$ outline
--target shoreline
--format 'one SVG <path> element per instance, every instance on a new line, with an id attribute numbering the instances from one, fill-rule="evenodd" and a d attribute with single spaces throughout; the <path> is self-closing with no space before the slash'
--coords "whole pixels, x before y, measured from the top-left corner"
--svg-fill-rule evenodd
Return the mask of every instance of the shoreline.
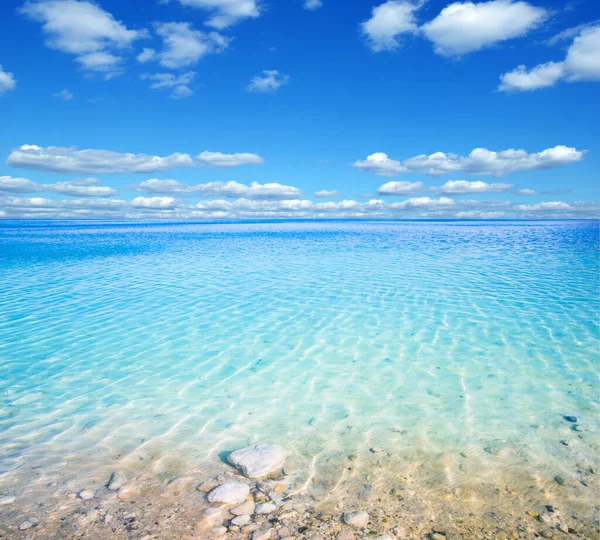
<path id="1" fill-rule="evenodd" d="M 33 497 L 18 498 L 0 507 L 0 538 L 137 538 L 146 540 L 168 538 L 249 538 L 256 540 L 287 538 L 318 540 L 328 538 L 347 540 L 362 538 L 431 538 L 437 540 L 456 538 L 597 538 L 600 530 L 594 494 L 600 492 L 596 463 L 578 463 L 575 474 L 569 476 L 543 471 L 538 475 L 527 474 L 522 467 L 504 471 L 501 479 L 490 474 L 494 469 L 493 461 L 502 457 L 489 454 L 493 464 L 472 466 L 477 461 L 474 456 L 441 454 L 434 459 L 424 456 L 421 461 L 406 461 L 380 449 L 370 448 L 365 455 L 323 455 L 317 471 L 314 460 L 308 463 L 288 455 L 283 466 L 261 478 L 249 479 L 223 459 L 201 473 L 158 473 L 143 466 L 125 471 L 115 470 L 119 482 L 108 487 L 114 475 L 104 477 L 104 481 L 82 485 L 74 477 L 51 483 Z M 248 523 L 238 526 L 230 522 L 237 517 L 229 512 L 240 504 L 221 504 L 207 500 L 212 489 L 229 482 L 246 485 L 253 504 L 267 503 L 269 512 L 262 514 L 251 513 Z M 344 514 L 349 512 L 368 512 L 368 521 L 359 527 L 346 524 Z M 454 460 L 459 460 L 458 470 L 465 470 L 465 476 L 460 478 L 452 473 Z M 0 500 L 8 500 L 2 488 Z"/>

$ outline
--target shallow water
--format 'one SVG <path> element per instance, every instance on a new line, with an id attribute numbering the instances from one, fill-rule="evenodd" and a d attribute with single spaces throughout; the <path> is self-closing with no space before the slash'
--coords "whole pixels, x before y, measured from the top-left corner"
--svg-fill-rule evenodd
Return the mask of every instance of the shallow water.
<path id="1" fill-rule="evenodd" d="M 599 395 L 598 375 L 600 298 L 598 221 L 562 222 L 326 222 L 219 224 L 141 224 L 2 222 L 0 230 L 0 494 L 30 496 L 49 484 L 86 486 L 103 481 L 113 468 L 147 470 L 158 476 L 193 471 L 200 475 L 220 467 L 222 454 L 258 440 L 282 443 L 308 478 L 327 478 L 316 495 L 328 497 L 340 473 L 332 463 L 351 453 L 375 471 L 431 469 L 427 489 L 451 489 L 481 481 L 501 483 L 510 476 L 551 486 L 554 476 L 576 477 L 581 463 L 597 464 Z M 562 416 L 577 415 L 580 432 Z"/>

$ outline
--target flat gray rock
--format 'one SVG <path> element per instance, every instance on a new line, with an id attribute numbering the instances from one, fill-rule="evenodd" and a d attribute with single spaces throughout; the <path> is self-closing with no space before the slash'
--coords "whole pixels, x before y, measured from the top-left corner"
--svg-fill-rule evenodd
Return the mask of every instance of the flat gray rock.
<path id="1" fill-rule="evenodd" d="M 238 504 L 246 500 L 246 499 L 249 494 L 249 489 L 248 485 L 235 482 L 228 483 L 225 483 L 215 488 L 207 496 L 209 502 L 228 504 Z"/>
<path id="2" fill-rule="evenodd" d="M 264 443 L 260 443 L 235 451 L 229 455 L 228 460 L 231 464 L 240 470 L 247 478 L 258 478 L 266 475 L 282 467 L 286 456 L 286 451 L 282 446 Z"/>
<path id="3" fill-rule="evenodd" d="M 369 514 L 364 511 L 358 511 L 356 512 L 344 513 L 343 518 L 344 522 L 347 524 L 357 528 L 363 528 L 367 526 L 369 519 Z"/>

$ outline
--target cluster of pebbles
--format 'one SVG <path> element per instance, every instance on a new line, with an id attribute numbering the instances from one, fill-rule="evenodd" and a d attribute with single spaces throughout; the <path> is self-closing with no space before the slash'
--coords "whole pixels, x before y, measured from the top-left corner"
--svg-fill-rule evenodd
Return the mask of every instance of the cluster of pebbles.
<path id="1" fill-rule="evenodd" d="M 294 476 L 294 465 L 286 463 L 286 449 L 277 445 L 260 443 L 235 451 L 228 456 L 229 470 L 197 485 L 197 478 L 185 476 L 173 478 L 164 486 L 144 487 L 118 470 L 112 473 L 105 486 L 68 493 L 65 504 L 46 514 L 44 519 L 29 518 L 8 526 L 0 521 L 0 538 L 121 538 L 145 540 L 169 538 L 193 539 L 288 540 L 362 539 L 391 540 L 407 538 L 438 540 L 461 538 L 600 538 L 597 519 L 582 519 L 572 513 L 568 514 L 549 504 L 521 508 L 519 501 L 512 501 L 512 506 L 502 514 L 502 506 L 498 503 L 494 511 L 478 517 L 473 512 L 476 499 L 467 500 L 463 505 L 440 503 L 435 507 L 424 497 L 406 488 L 393 488 L 389 485 L 376 491 L 365 485 L 362 492 L 354 491 L 351 496 L 318 501 L 288 479 Z M 495 489 L 476 493 L 481 501 L 501 497 L 510 500 L 516 494 Z M 18 500 L 13 496 L 2 496 L 0 500 L 0 519 L 4 508 L 14 507 Z M 580 489 L 558 475 L 554 483 L 566 489 Z M 575 417 L 565 417 L 566 421 L 576 425 Z M 356 455 L 348 455 L 348 463 L 355 462 Z M 587 477 L 595 476 L 595 470 L 587 470 Z M 377 449 L 370 449 L 373 454 L 382 453 Z"/>

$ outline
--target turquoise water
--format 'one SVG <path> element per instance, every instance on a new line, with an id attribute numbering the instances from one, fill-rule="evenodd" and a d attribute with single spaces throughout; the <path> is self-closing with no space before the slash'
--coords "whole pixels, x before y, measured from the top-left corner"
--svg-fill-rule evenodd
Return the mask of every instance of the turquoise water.
<path id="1" fill-rule="evenodd" d="M 432 482 L 454 487 L 482 474 L 499 479 L 512 473 L 550 483 L 555 475 L 576 475 L 576 463 L 593 463 L 598 450 L 598 379 L 600 294 L 597 222 L 326 222 L 198 224 L 142 224 L 6 222 L 0 226 L 0 494 L 32 493 L 51 483 L 87 485 L 103 481 L 113 468 L 147 470 L 156 475 L 192 470 L 200 474 L 220 465 L 220 454 L 258 440 L 282 443 L 309 476 L 337 476 L 331 458 L 354 454 L 367 465 L 373 450 L 381 449 L 404 465 L 434 463 Z M 576 433 L 563 415 L 576 415 L 581 431 Z M 458 465 L 465 455 L 472 465 L 468 471 Z"/>

